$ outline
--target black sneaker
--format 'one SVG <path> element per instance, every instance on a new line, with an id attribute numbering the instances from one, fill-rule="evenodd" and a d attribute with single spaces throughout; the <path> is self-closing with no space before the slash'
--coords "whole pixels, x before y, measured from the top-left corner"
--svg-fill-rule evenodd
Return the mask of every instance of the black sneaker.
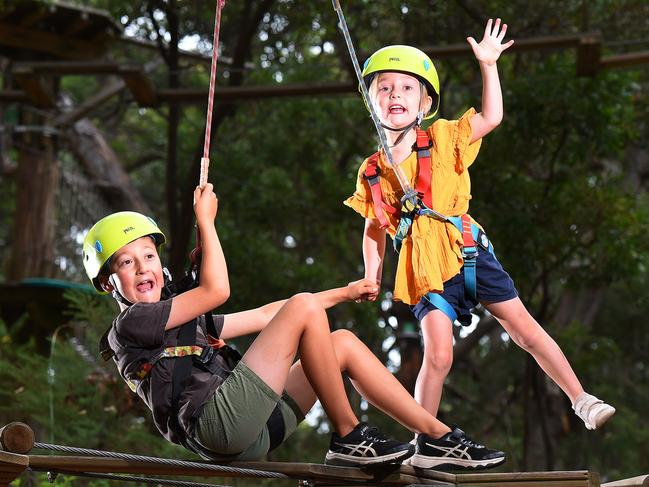
<path id="1" fill-rule="evenodd" d="M 358 467 L 362 466 L 401 462 L 415 453 L 415 447 L 410 443 L 393 440 L 386 437 L 375 427 L 371 427 L 365 423 L 359 423 L 350 433 L 343 437 L 333 432 L 328 453 L 325 458 L 325 464 L 331 465 L 354 466 Z"/>
<path id="2" fill-rule="evenodd" d="M 416 454 L 409 459 L 408 463 L 413 466 L 421 468 L 435 468 L 444 467 L 481 469 L 494 467 L 501 464 L 505 461 L 505 454 L 501 451 L 489 449 L 473 441 L 459 428 L 455 427 L 452 431 L 438 439 L 433 438 L 424 434 L 419 435 L 416 442 L 417 450 Z"/>

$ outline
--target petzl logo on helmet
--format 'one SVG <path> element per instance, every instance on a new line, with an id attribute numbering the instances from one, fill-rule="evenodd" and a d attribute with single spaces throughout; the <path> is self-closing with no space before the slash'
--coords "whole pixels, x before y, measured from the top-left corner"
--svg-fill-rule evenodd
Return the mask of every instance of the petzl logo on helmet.
<path id="1" fill-rule="evenodd" d="M 390 56 L 389 61 L 400 62 L 400 58 L 398 57 L 391 57 Z"/>
<path id="2" fill-rule="evenodd" d="M 131 226 L 125 228 L 124 227 L 123 232 L 126 234 L 131 231 L 135 230 L 135 227 Z"/>

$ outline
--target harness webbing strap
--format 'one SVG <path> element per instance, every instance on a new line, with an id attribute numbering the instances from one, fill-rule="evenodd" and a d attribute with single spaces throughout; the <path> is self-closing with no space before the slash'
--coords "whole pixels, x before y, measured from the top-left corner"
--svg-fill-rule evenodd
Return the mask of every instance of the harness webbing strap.
<path id="1" fill-rule="evenodd" d="M 380 169 L 378 166 L 379 152 L 377 152 L 369 157 L 363 177 L 368 183 L 370 187 L 375 215 L 380 224 L 380 228 L 384 229 L 388 227 L 389 223 L 385 215 L 384 211 L 387 211 L 392 214 L 396 214 L 397 210 L 383 201 L 382 192 L 380 184 Z"/>
<path id="2" fill-rule="evenodd" d="M 418 171 L 416 187 L 416 191 L 419 197 L 427 208 L 432 208 L 432 202 L 431 179 L 432 175 L 431 166 L 431 155 L 432 141 L 425 130 L 418 128 L 416 130 L 416 141 L 412 149 L 417 152 L 418 167 Z"/>
<path id="3" fill-rule="evenodd" d="M 187 436 L 178 419 L 179 412 L 180 398 L 182 393 L 189 381 L 192 373 L 193 359 L 193 355 L 187 355 L 183 357 L 178 357 L 175 362 L 172 376 L 171 399 L 171 410 L 169 416 L 169 426 L 179 439 L 182 445 L 186 448 L 192 450 L 191 446 L 187 440 Z M 190 346 L 196 343 L 197 318 L 179 327 L 177 342 L 178 346 Z"/>
<path id="4" fill-rule="evenodd" d="M 448 302 L 448 301 L 439 294 L 430 292 L 423 296 L 428 301 L 439 310 L 443 312 L 450 320 L 453 324 L 457 319 L 457 314 L 452 306 Z"/>

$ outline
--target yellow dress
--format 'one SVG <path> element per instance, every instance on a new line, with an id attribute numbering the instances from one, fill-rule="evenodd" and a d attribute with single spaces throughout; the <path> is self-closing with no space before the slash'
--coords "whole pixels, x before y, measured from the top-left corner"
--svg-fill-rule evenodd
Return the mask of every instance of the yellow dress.
<path id="1" fill-rule="evenodd" d="M 443 283 L 457 274 L 463 265 L 461 248 L 462 242 L 461 234 L 453 225 L 427 217 L 415 217 L 410 234 L 403 241 L 398 261 L 393 299 L 414 305 L 426 292 L 443 292 Z M 472 134 L 470 119 L 476 112 L 472 107 L 458 120 L 437 120 L 427 129 L 433 143 L 431 150 L 431 185 L 433 209 L 447 216 L 458 216 L 468 212 L 471 196 L 468 169 L 475 159 L 480 148 L 481 140 L 470 144 Z M 363 177 L 367 163 L 366 159 L 359 168 L 355 193 L 343 203 L 367 218 L 376 218 L 369 184 Z M 399 209 L 403 192 L 387 159 L 381 154 L 378 165 L 381 171 L 380 182 L 384 202 Z M 412 186 L 416 187 L 417 157 L 414 151 L 400 165 Z M 386 213 L 389 224 L 387 231 L 393 239 L 398 225 L 398 216 Z"/>

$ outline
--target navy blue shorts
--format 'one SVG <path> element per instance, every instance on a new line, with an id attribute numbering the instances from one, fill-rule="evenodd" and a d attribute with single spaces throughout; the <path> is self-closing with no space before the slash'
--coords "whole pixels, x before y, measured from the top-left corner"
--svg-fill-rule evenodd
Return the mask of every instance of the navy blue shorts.
<path id="1" fill-rule="evenodd" d="M 454 309 L 458 316 L 458 320 L 462 325 L 467 326 L 471 324 L 471 309 L 477 306 L 478 302 L 495 303 L 506 301 L 518 296 L 513 281 L 493 254 L 483 248 L 479 248 L 476 266 L 476 287 L 477 301 L 466 294 L 464 282 L 464 266 L 457 275 L 444 283 L 444 290 L 441 295 Z M 411 307 L 412 311 L 420 322 L 427 313 L 438 308 L 423 297 L 416 305 Z"/>

